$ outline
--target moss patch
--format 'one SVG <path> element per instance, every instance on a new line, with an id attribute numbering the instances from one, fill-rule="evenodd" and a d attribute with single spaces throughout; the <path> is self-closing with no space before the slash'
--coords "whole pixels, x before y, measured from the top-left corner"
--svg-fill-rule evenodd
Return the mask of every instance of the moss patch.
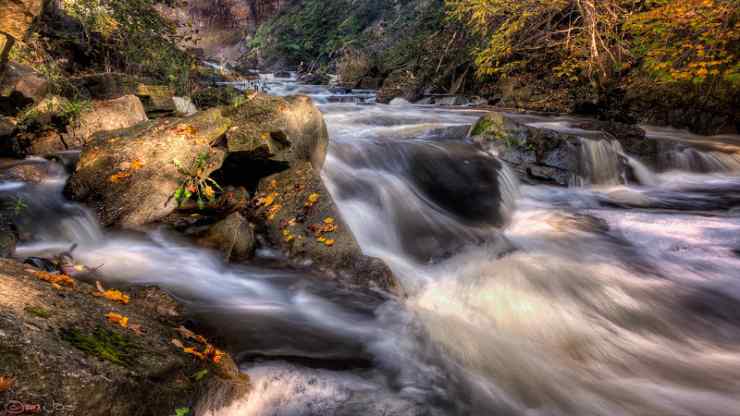
<path id="1" fill-rule="evenodd" d="M 78 349 L 100 358 L 125 367 L 131 367 L 136 361 L 136 352 L 137 348 L 133 345 L 128 337 L 98 326 L 92 333 L 86 334 L 79 329 L 73 328 L 63 329 L 61 332 L 61 338 L 71 344 Z"/>
<path id="2" fill-rule="evenodd" d="M 51 311 L 41 307 L 29 306 L 24 309 L 26 313 L 39 318 L 48 319 L 52 315 Z"/>

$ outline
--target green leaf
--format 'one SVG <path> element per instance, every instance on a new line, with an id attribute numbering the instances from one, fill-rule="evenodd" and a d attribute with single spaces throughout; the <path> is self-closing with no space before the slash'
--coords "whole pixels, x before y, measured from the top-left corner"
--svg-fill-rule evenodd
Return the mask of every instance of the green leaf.
<path id="1" fill-rule="evenodd" d="M 175 410 L 175 416 L 190 416 L 191 413 L 191 409 L 186 407 L 182 407 L 184 408 L 179 408 Z"/>
<path id="2" fill-rule="evenodd" d="M 193 374 L 192 378 L 197 382 L 201 381 L 202 380 L 208 375 L 209 371 L 208 369 L 203 369 Z"/>

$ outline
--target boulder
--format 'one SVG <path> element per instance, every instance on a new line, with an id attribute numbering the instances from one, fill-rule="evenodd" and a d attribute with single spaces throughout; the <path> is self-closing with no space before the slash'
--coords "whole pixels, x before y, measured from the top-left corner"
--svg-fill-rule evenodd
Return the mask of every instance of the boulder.
<path id="1" fill-rule="evenodd" d="M 232 358 L 227 353 L 218 359 L 199 359 L 185 352 L 183 346 L 203 351 L 204 345 L 185 337 L 179 327 L 185 323 L 184 316 L 162 315 L 173 310 L 167 304 L 154 306 L 167 295 L 153 295 L 151 289 L 133 292 L 126 290 L 130 297 L 126 306 L 93 294 L 96 288 L 82 281 L 66 280 L 55 286 L 41 279 L 50 277 L 33 267 L 11 260 L 0 258 L 0 314 L 0 322 L 0 374 L 14 377 L 11 389 L 0 392 L 0 401 L 8 404 L 10 400 L 31 404 L 43 404 L 51 413 L 88 416 L 171 415 L 177 408 L 193 408 L 205 406 L 215 412 L 246 396 L 250 390 L 248 377 L 239 372 Z M 125 326 L 107 318 L 112 312 L 128 319 Z M 173 339 L 183 343 L 182 347 L 175 345 Z"/>
<path id="2" fill-rule="evenodd" d="M 136 94 L 142 101 L 147 114 L 151 117 L 156 117 L 172 115 L 176 112 L 177 108 L 174 99 L 174 92 L 170 87 L 162 85 L 157 85 L 139 84 L 136 90 Z"/>
<path id="3" fill-rule="evenodd" d="M 521 123 L 504 113 L 491 112 L 479 120 L 471 130 L 470 135 L 473 140 L 485 149 L 496 155 L 513 167 L 523 182 L 530 183 L 549 183 L 563 186 L 593 184 L 617 184 L 626 182 L 626 167 L 624 163 L 621 145 L 611 136 L 598 130 L 580 135 L 566 134 L 547 129 L 531 127 Z"/>
<path id="4" fill-rule="evenodd" d="M 0 161 L 0 180 L 18 181 L 28 183 L 39 183 L 50 176 L 50 165 L 46 160 L 29 159 L 24 160 L 18 160 Z"/>
<path id="5" fill-rule="evenodd" d="M 176 114 L 179 116 L 191 116 L 198 112 L 197 108 L 190 97 L 172 97 L 175 104 L 176 110 Z"/>
<path id="6" fill-rule="evenodd" d="M 226 85 L 210 87 L 195 92 L 192 97 L 193 102 L 196 107 L 202 109 L 207 109 L 219 106 L 230 105 L 234 104 L 238 98 L 244 95 L 243 93 L 232 86 Z"/>
<path id="7" fill-rule="evenodd" d="M 215 146 L 231 125 L 230 120 L 223 117 L 220 110 L 212 109 L 187 118 L 162 119 L 143 123 L 128 129 L 96 134 L 84 148 L 76 169 L 65 189 L 66 194 L 72 199 L 86 203 L 96 210 L 103 225 L 135 228 L 158 221 L 172 212 L 177 206 L 175 194 L 188 178 L 202 180 L 222 165 L 225 154 L 224 150 Z"/>
<path id="8" fill-rule="evenodd" d="M 120 97 L 125 95 L 136 94 L 140 80 L 130 75 L 112 72 L 110 73 L 97 73 L 78 76 L 69 79 L 70 84 L 74 86 L 76 91 L 84 96 L 94 100 L 108 100 Z"/>
<path id="9" fill-rule="evenodd" d="M 266 178 L 261 181 L 258 189 L 257 212 L 258 229 L 293 260 L 299 262 L 307 261 L 322 270 L 330 277 L 337 279 L 340 283 L 367 288 L 374 288 L 393 293 L 400 293 L 401 289 L 387 266 L 381 260 L 364 256 L 350 229 L 343 220 L 336 206 L 324 185 L 317 169 L 307 162 L 297 162 L 288 170 Z"/>
<path id="10" fill-rule="evenodd" d="M 0 91 L 0 115 L 14 116 L 31 104 L 40 102 L 45 96 L 48 90 L 48 82 L 45 78 L 28 66 L 20 64 L 11 63 L 7 67 Z"/>
<path id="11" fill-rule="evenodd" d="M 388 103 L 394 98 L 399 97 L 411 102 L 415 102 L 421 97 L 423 86 L 421 80 L 413 73 L 407 70 L 396 70 L 389 75 L 385 80 L 381 88 L 377 94 L 377 101 L 380 103 Z"/>
<path id="12" fill-rule="evenodd" d="M 461 96 L 450 96 L 446 97 L 440 97 L 435 100 L 435 104 L 445 106 L 461 106 L 469 104 L 470 100 L 468 98 Z"/>
<path id="13" fill-rule="evenodd" d="M 24 157 L 30 155 L 46 156 L 70 149 L 62 136 L 57 130 L 50 128 L 46 128 L 37 131 L 20 133 L 16 138 L 17 148 L 20 150 L 13 156 L 18 157 Z"/>
<path id="14" fill-rule="evenodd" d="M 22 40 L 26 35 L 35 18 L 40 14 L 43 8 L 43 0 L 0 0 L 0 10 L 2 10 L 2 14 L 0 14 L 0 32 L 4 33 L 17 40 Z"/>
<path id="15" fill-rule="evenodd" d="M 66 140 L 68 147 L 82 147 L 95 133 L 128 128 L 148 120 L 143 106 L 139 98 L 133 95 L 126 95 L 115 99 L 103 101 L 96 101 L 92 103 L 92 108 L 88 111 L 82 112 L 77 119 L 68 128 L 68 139 Z"/>
<path id="16" fill-rule="evenodd" d="M 239 212 L 234 212 L 222 220 L 208 227 L 204 232 L 200 233 L 195 236 L 197 244 L 201 246 L 218 250 L 224 253 L 225 259 L 233 261 L 239 261 L 246 260 L 252 257 L 255 251 L 256 243 L 254 232 L 252 228 L 245 218 Z"/>
<path id="17" fill-rule="evenodd" d="M 330 77 L 324 73 L 315 72 L 311 73 L 303 74 L 298 77 L 298 82 L 305 84 L 312 85 L 327 85 L 330 81 Z"/>
<path id="18" fill-rule="evenodd" d="M 288 163 L 310 161 L 317 170 L 321 169 L 325 160 L 328 143 L 328 133 L 322 114 L 307 96 L 275 97 L 256 93 L 240 105 L 226 110 L 225 114 L 233 120 L 234 124 L 227 134 L 228 152 L 247 154 L 256 159 L 268 159 L 272 161 Z"/>
<path id="19" fill-rule="evenodd" d="M 0 116 L 0 141 L 12 135 L 16 128 L 16 123 L 17 125 L 16 119 L 10 117 Z"/>
<path id="20" fill-rule="evenodd" d="M 393 99 L 388 103 L 388 105 L 395 106 L 407 106 L 412 104 L 407 100 L 403 98 L 398 97 Z"/>

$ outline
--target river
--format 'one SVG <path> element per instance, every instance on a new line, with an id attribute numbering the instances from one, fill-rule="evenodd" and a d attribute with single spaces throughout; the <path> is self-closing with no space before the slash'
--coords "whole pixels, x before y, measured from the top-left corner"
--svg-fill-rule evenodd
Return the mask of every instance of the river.
<path id="1" fill-rule="evenodd" d="M 404 105 L 373 105 L 371 92 L 335 99 L 329 90 L 270 79 L 273 94 L 307 93 L 319 103 L 330 131 L 331 142 L 323 178 L 365 254 L 384 259 L 406 290 L 406 299 L 379 299 L 338 289 L 295 271 L 226 264 L 212 253 L 193 246 L 162 228 L 143 235 L 103 231 L 88 210 L 63 199 L 64 170 L 42 184 L 3 183 L 0 191 L 20 194 L 34 213 L 35 242 L 19 246 L 18 256 L 58 252 L 77 242 L 76 260 L 99 269 L 108 283 L 159 284 L 185 303 L 192 315 L 209 323 L 228 338 L 255 387 L 247 399 L 220 412 L 217 416 L 440 415 L 740 415 L 740 170 L 698 174 L 689 162 L 661 174 L 643 170 L 644 184 L 565 187 L 520 185 L 510 170 L 464 141 L 465 131 L 482 114 L 475 110 Z M 550 128 L 569 129 L 567 120 L 536 119 Z M 448 179 L 429 188 L 425 178 L 437 174 Z M 689 135 L 658 128 L 655 135 Z"/>

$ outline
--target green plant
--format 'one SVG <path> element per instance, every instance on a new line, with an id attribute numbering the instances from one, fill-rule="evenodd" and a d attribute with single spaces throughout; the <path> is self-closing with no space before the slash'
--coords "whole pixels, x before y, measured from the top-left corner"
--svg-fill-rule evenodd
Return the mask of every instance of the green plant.
<path id="1" fill-rule="evenodd" d="M 82 351 L 119 365 L 129 367 L 135 362 L 137 348 L 132 344 L 128 337 L 98 326 L 95 330 L 87 334 L 76 328 L 72 328 L 62 329 L 60 334 L 62 339 Z"/>
<path id="2" fill-rule="evenodd" d="M 51 312 L 48 310 L 41 307 L 29 306 L 24 309 L 24 310 L 31 315 L 32 315 L 39 318 L 47 319 L 51 316 Z"/>
<path id="3" fill-rule="evenodd" d="M 175 410 L 175 416 L 190 416 L 191 414 L 191 409 L 187 407 L 183 407 Z"/>
<path id="4" fill-rule="evenodd" d="M 209 371 L 208 369 L 203 369 L 193 374 L 192 378 L 197 382 L 201 381 L 208 375 Z"/>
<path id="5" fill-rule="evenodd" d="M 193 161 L 190 166 L 186 168 L 178 159 L 172 160 L 179 172 L 184 178 L 174 193 L 174 197 L 179 207 L 186 201 L 192 198 L 196 200 L 199 209 L 204 209 L 206 202 L 214 202 L 216 197 L 216 190 L 223 191 L 217 182 L 208 176 L 207 169 L 210 157 L 209 152 L 204 152 L 196 157 Z"/>

